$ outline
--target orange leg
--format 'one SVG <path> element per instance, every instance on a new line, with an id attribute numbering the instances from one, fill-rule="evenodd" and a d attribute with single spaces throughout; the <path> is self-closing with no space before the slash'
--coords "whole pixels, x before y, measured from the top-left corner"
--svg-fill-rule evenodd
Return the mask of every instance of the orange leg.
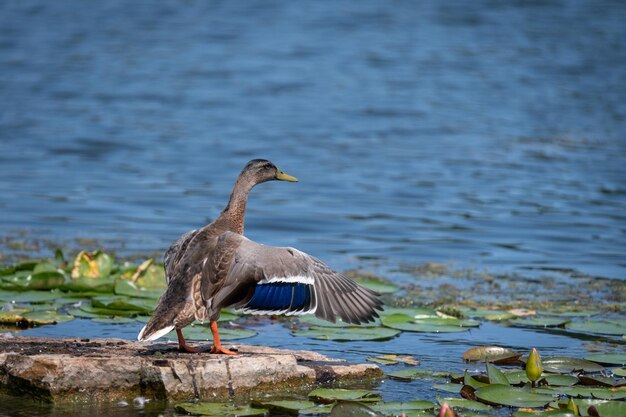
<path id="1" fill-rule="evenodd" d="M 179 345 L 179 349 L 184 352 L 192 353 L 196 353 L 200 352 L 200 350 L 196 348 L 194 348 L 188 345 L 187 344 L 180 329 L 176 329 Z"/>
<path id="2" fill-rule="evenodd" d="M 213 336 L 214 342 L 213 346 L 211 348 L 210 353 L 216 354 L 220 354 L 235 355 L 236 352 L 231 351 L 222 347 L 219 336 L 217 322 L 212 320 L 210 323 L 210 328 Z"/>

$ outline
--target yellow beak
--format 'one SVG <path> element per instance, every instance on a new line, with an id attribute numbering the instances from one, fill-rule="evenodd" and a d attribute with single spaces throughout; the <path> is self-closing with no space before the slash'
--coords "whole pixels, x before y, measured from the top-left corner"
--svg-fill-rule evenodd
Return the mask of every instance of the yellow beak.
<path id="1" fill-rule="evenodd" d="M 294 182 L 298 182 L 298 179 L 283 172 L 277 168 L 276 175 L 275 179 L 282 181 Z"/>

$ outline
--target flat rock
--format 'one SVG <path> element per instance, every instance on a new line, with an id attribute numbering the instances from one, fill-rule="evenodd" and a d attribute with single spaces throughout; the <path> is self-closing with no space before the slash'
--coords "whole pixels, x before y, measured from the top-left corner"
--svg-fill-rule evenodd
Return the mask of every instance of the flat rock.
<path id="1" fill-rule="evenodd" d="M 382 376 L 381 370 L 374 364 L 360 364 L 354 365 L 313 352 L 285 350 L 259 346 L 237 345 L 238 355 L 232 356 L 197 353 L 192 354 L 178 352 L 176 342 L 144 343 L 118 339 L 44 338 L 38 337 L 4 337 L 0 337 L 0 391 L 12 395 L 25 395 L 47 401 L 74 401 L 125 400 L 140 396 L 150 399 L 173 400 L 247 398 L 253 394 L 304 391 L 320 383 L 375 379 Z"/>

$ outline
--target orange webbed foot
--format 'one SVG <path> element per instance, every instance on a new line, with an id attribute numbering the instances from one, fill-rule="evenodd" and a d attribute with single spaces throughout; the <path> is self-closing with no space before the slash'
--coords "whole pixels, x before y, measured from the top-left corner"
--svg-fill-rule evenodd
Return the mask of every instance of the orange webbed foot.
<path id="1" fill-rule="evenodd" d="M 210 350 L 211 355 L 212 354 L 221 354 L 232 355 L 236 355 L 237 353 L 236 351 L 232 351 L 228 349 L 224 348 L 220 345 L 216 346 L 217 345 L 213 345 Z"/>

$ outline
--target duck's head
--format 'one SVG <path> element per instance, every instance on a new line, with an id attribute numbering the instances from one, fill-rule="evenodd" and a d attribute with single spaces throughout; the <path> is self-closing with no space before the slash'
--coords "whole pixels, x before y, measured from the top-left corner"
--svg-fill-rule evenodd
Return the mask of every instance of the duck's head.
<path id="1" fill-rule="evenodd" d="M 240 174 L 241 177 L 247 177 L 255 184 L 273 180 L 293 182 L 297 182 L 298 179 L 285 173 L 277 167 L 271 161 L 262 159 L 255 159 L 250 161 L 249 161 Z"/>

